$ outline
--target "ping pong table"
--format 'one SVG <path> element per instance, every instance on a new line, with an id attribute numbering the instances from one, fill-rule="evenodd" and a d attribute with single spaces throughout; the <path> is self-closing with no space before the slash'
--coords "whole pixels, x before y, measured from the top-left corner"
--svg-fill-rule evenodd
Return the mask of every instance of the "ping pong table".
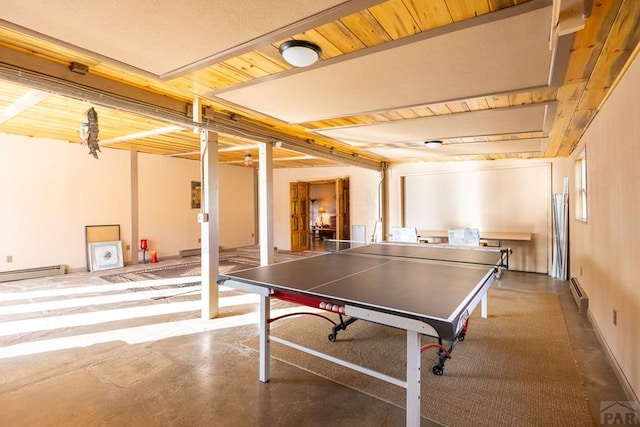
<path id="1" fill-rule="evenodd" d="M 399 386 L 406 389 L 406 425 L 417 427 L 420 423 L 421 354 L 425 349 L 438 348 L 438 362 L 431 368 L 435 375 L 443 375 L 445 359 L 450 358 L 454 346 L 464 339 L 469 317 L 477 305 L 481 302 L 481 317 L 487 318 L 487 292 L 492 284 L 508 267 L 509 249 L 390 243 L 350 244 L 349 248 L 317 256 L 218 275 L 218 284 L 260 295 L 260 381 L 269 382 L 270 339 Z M 349 324 L 358 319 L 406 330 L 406 379 L 398 379 L 299 345 L 270 334 L 271 316 L 270 311 L 270 297 L 338 314 L 341 319 L 329 335 L 330 341 L 335 341 L 337 331 L 345 329 Z M 438 344 L 421 345 L 421 334 L 437 338 Z M 349 318 L 343 321 L 343 315 Z"/>

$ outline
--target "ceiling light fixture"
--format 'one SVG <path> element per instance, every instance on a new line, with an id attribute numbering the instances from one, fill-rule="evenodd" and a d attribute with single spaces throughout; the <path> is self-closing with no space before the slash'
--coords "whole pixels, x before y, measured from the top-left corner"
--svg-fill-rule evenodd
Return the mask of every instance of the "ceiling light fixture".
<path id="1" fill-rule="evenodd" d="M 302 40 L 291 40 L 283 42 L 280 46 L 279 50 L 284 59 L 290 64 L 296 67 L 306 67 L 311 65 L 319 59 L 322 53 L 321 49 L 317 44 Z"/>
<path id="2" fill-rule="evenodd" d="M 442 146 L 443 142 L 440 140 L 431 140 L 429 141 L 425 141 L 424 143 L 426 147 L 431 148 L 438 148 Z"/>
<path id="3" fill-rule="evenodd" d="M 244 159 L 244 165 L 248 167 L 250 167 L 253 165 L 252 156 L 250 153 L 246 153 Z"/>

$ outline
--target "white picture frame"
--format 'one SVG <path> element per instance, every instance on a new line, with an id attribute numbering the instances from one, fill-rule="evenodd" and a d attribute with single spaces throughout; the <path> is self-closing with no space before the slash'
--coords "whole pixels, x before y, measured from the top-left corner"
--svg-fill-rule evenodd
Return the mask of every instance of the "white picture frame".
<path id="1" fill-rule="evenodd" d="M 97 271 L 124 267 L 124 262 L 122 252 L 122 243 L 119 239 L 118 241 L 109 241 L 89 243 L 90 265 L 90 271 Z"/>

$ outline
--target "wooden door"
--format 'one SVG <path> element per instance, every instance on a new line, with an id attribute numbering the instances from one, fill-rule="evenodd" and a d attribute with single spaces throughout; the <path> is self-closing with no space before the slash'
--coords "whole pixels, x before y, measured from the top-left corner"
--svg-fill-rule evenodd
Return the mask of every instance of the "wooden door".
<path id="1" fill-rule="evenodd" d="M 303 182 L 292 182 L 290 185 L 290 211 L 291 219 L 290 223 L 291 233 L 291 251 L 301 251 L 310 249 L 309 212 L 309 183 Z"/>
<path id="2" fill-rule="evenodd" d="M 336 239 L 346 240 L 350 240 L 349 197 L 349 179 L 338 178 L 336 181 L 336 212 L 337 216 L 336 227 Z"/>

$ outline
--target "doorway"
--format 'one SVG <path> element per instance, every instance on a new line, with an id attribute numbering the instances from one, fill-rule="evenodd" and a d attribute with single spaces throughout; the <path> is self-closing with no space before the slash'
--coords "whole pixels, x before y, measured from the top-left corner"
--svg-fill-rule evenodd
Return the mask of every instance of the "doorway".
<path id="1" fill-rule="evenodd" d="M 291 193 L 291 251 L 309 250 L 320 251 L 324 250 L 325 239 L 350 240 L 350 229 L 349 178 L 338 178 L 333 179 L 290 183 Z M 307 235 L 303 236 L 306 231 Z"/>

